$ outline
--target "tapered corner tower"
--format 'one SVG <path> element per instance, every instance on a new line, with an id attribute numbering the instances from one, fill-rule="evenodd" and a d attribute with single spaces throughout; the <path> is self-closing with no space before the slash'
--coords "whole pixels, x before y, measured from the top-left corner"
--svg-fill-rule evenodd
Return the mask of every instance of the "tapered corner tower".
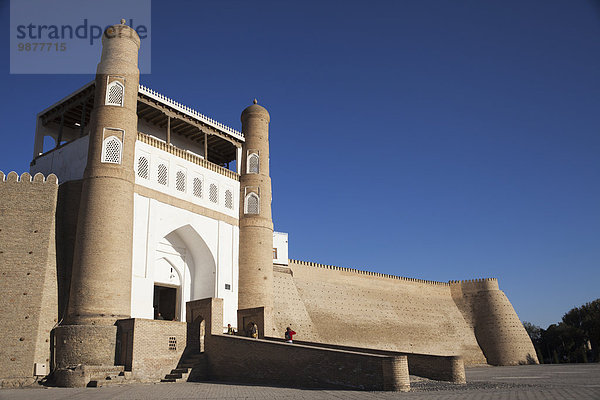
<path id="1" fill-rule="evenodd" d="M 274 328 L 272 321 L 273 303 L 273 225 L 271 211 L 271 181 L 269 171 L 269 143 L 268 136 L 270 117 L 268 111 L 254 100 L 254 104 L 246 108 L 241 114 L 242 130 L 245 136 L 245 141 L 242 148 L 243 153 L 241 167 L 240 187 L 239 280 L 238 305 L 239 310 L 258 307 L 264 307 L 264 332 L 265 336 L 271 336 Z"/>
<path id="2" fill-rule="evenodd" d="M 90 123 L 88 158 L 83 180 L 69 300 L 65 320 L 56 330 L 57 346 L 56 364 L 59 369 L 79 364 L 88 365 L 114 365 L 116 338 L 115 320 L 130 317 L 134 179 L 134 150 L 137 132 L 137 98 L 139 83 L 138 56 L 140 40 L 136 32 L 121 19 L 121 23 L 107 28 L 103 35 L 101 60 L 97 67 L 95 100 Z"/>

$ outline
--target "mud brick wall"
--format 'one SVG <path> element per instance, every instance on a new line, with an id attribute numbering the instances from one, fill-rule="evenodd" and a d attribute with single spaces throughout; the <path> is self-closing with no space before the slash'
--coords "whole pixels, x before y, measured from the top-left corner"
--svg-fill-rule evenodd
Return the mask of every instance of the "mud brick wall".
<path id="1" fill-rule="evenodd" d="M 117 321 L 119 342 L 118 357 L 118 363 L 124 365 L 126 370 L 130 370 L 134 379 L 141 381 L 158 381 L 176 367 L 186 346 L 186 338 L 187 324 L 183 322 L 141 319 L 126 319 Z"/>
<path id="2" fill-rule="evenodd" d="M 538 361 L 535 349 L 515 310 L 505 294 L 500 290 L 496 279 L 479 279 L 475 280 L 451 282 L 452 295 L 457 305 L 473 330 L 489 364 L 500 365 L 536 364 Z"/>
<path id="3" fill-rule="evenodd" d="M 0 308 L 3 314 L 3 322 L 0 326 L 0 385 L 8 386 L 21 384 L 34 379 L 34 363 L 50 365 L 50 332 L 57 320 L 57 286 L 55 240 L 55 220 L 58 186 L 56 177 L 52 174 L 46 178 L 40 173 L 33 178 L 26 172 L 19 177 L 14 171 L 5 176 L 0 171 Z"/>
<path id="4" fill-rule="evenodd" d="M 408 361 L 408 369 L 410 374 L 431 379 L 459 383 L 466 383 L 464 365 L 462 358 L 458 356 L 442 356 L 428 355 L 409 353 L 402 353 L 382 350 L 358 348 L 349 346 L 321 343 L 309 342 L 294 340 L 295 344 L 318 347 L 336 349 L 357 352 L 363 352 L 394 357 L 399 356 L 406 356 Z M 284 339 L 271 338 L 270 340 L 284 342 Z"/>
<path id="5" fill-rule="evenodd" d="M 410 386 L 406 356 L 391 357 L 379 355 L 320 348 L 255 339 L 223 335 L 212 335 L 207 338 L 206 353 L 208 357 L 208 368 L 211 380 L 269 384 L 294 387 L 329 388 L 348 388 L 366 390 L 408 390 Z"/>
<path id="6" fill-rule="evenodd" d="M 452 356 L 462 356 L 466 364 L 486 363 L 485 358 L 478 344 L 474 333 L 453 301 L 448 283 L 419 280 L 312 263 L 290 260 L 289 266 L 290 274 L 274 270 L 274 313 L 277 336 L 282 338 L 286 326 L 290 325 L 297 333 L 297 339 L 302 340 L 400 352 Z"/>

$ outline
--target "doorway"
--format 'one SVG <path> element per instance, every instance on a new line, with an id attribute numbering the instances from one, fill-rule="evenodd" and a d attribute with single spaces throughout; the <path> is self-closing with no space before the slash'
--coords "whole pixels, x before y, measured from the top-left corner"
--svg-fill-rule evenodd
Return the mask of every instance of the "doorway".
<path id="1" fill-rule="evenodd" d="M 154 295 L 153 300 L 154 314 L 154 319 L 162 319 L 171 321 L 176 320 L 177 310 L 177 288 L 158 285 L 154 285 Z M 159 313 L 160 315 L 162 318 L 159 317 Z"/>

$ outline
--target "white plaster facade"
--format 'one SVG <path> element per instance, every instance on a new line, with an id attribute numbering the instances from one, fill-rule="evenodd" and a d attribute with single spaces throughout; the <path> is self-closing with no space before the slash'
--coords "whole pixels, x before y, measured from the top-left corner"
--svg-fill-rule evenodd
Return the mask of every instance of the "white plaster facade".
<path id="1" fill-rule="evenodd" d="M 35 164 L 30 165 L 30 172 L 32 176 L 39 172 L 46 176 L 53 172 L 58 178 L 59 183 L 75 180 L 82 179 L 87 162 L 87 158 L 89 141 L 89 136 L 84 136 L 73 141 L 59 148 L 46 153 L 35 159 Z"/>
<path id="2" fill-rule="evenodd" d="M 137 140 L 136 144 L 135 155 L 136 184 L 182 199 L 238 219 L 239 215 L 238 201 L 239 193 L 239 181 L 230 178 L 145 143 Z M 160 181 L 159 176 L 159 168 L 166 172 L 166 179 Z M 142 162 L 142 157 L 147 160 Z M 145 169 L 144 173 L 139 169 Z"/>
<path id="3" fill-rule="evenodd" d="M 274 264 L 283 265 L 288 265 L 288 233 L 273 231 L 273 247 L 274 251 L 273 256 L 273 260 Z"/>
<path id="4" fill-rule="evenodd" d="M 185 321 L 185 302 L 210 297 L 218 297 L 224 300 L 224 322 L 237 326 L 238 265 L 239 227 L 169 205 L 156 200 L 136 194 L 134 198 L 134 223 L 131 313 L 133 317 L 154 319 L 153 298 L 154 284 L 177 287 L 178 307 L 177 305 L 178 320 Z"/>

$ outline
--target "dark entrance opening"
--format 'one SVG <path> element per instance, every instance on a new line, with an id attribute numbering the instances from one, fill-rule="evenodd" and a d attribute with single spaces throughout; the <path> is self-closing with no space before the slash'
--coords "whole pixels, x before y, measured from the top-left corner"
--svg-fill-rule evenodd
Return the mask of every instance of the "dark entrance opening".
<path id="1" fill-rule="evenodd" d="M 163 320 L 175 320 L 176 315 L 177 297 L 177 288 L 155 285 L 154 288 L 154 298 L 153 302 L 154 310 L 154 319 L 162 319 L 158 317 L 159 312 Z"/>

